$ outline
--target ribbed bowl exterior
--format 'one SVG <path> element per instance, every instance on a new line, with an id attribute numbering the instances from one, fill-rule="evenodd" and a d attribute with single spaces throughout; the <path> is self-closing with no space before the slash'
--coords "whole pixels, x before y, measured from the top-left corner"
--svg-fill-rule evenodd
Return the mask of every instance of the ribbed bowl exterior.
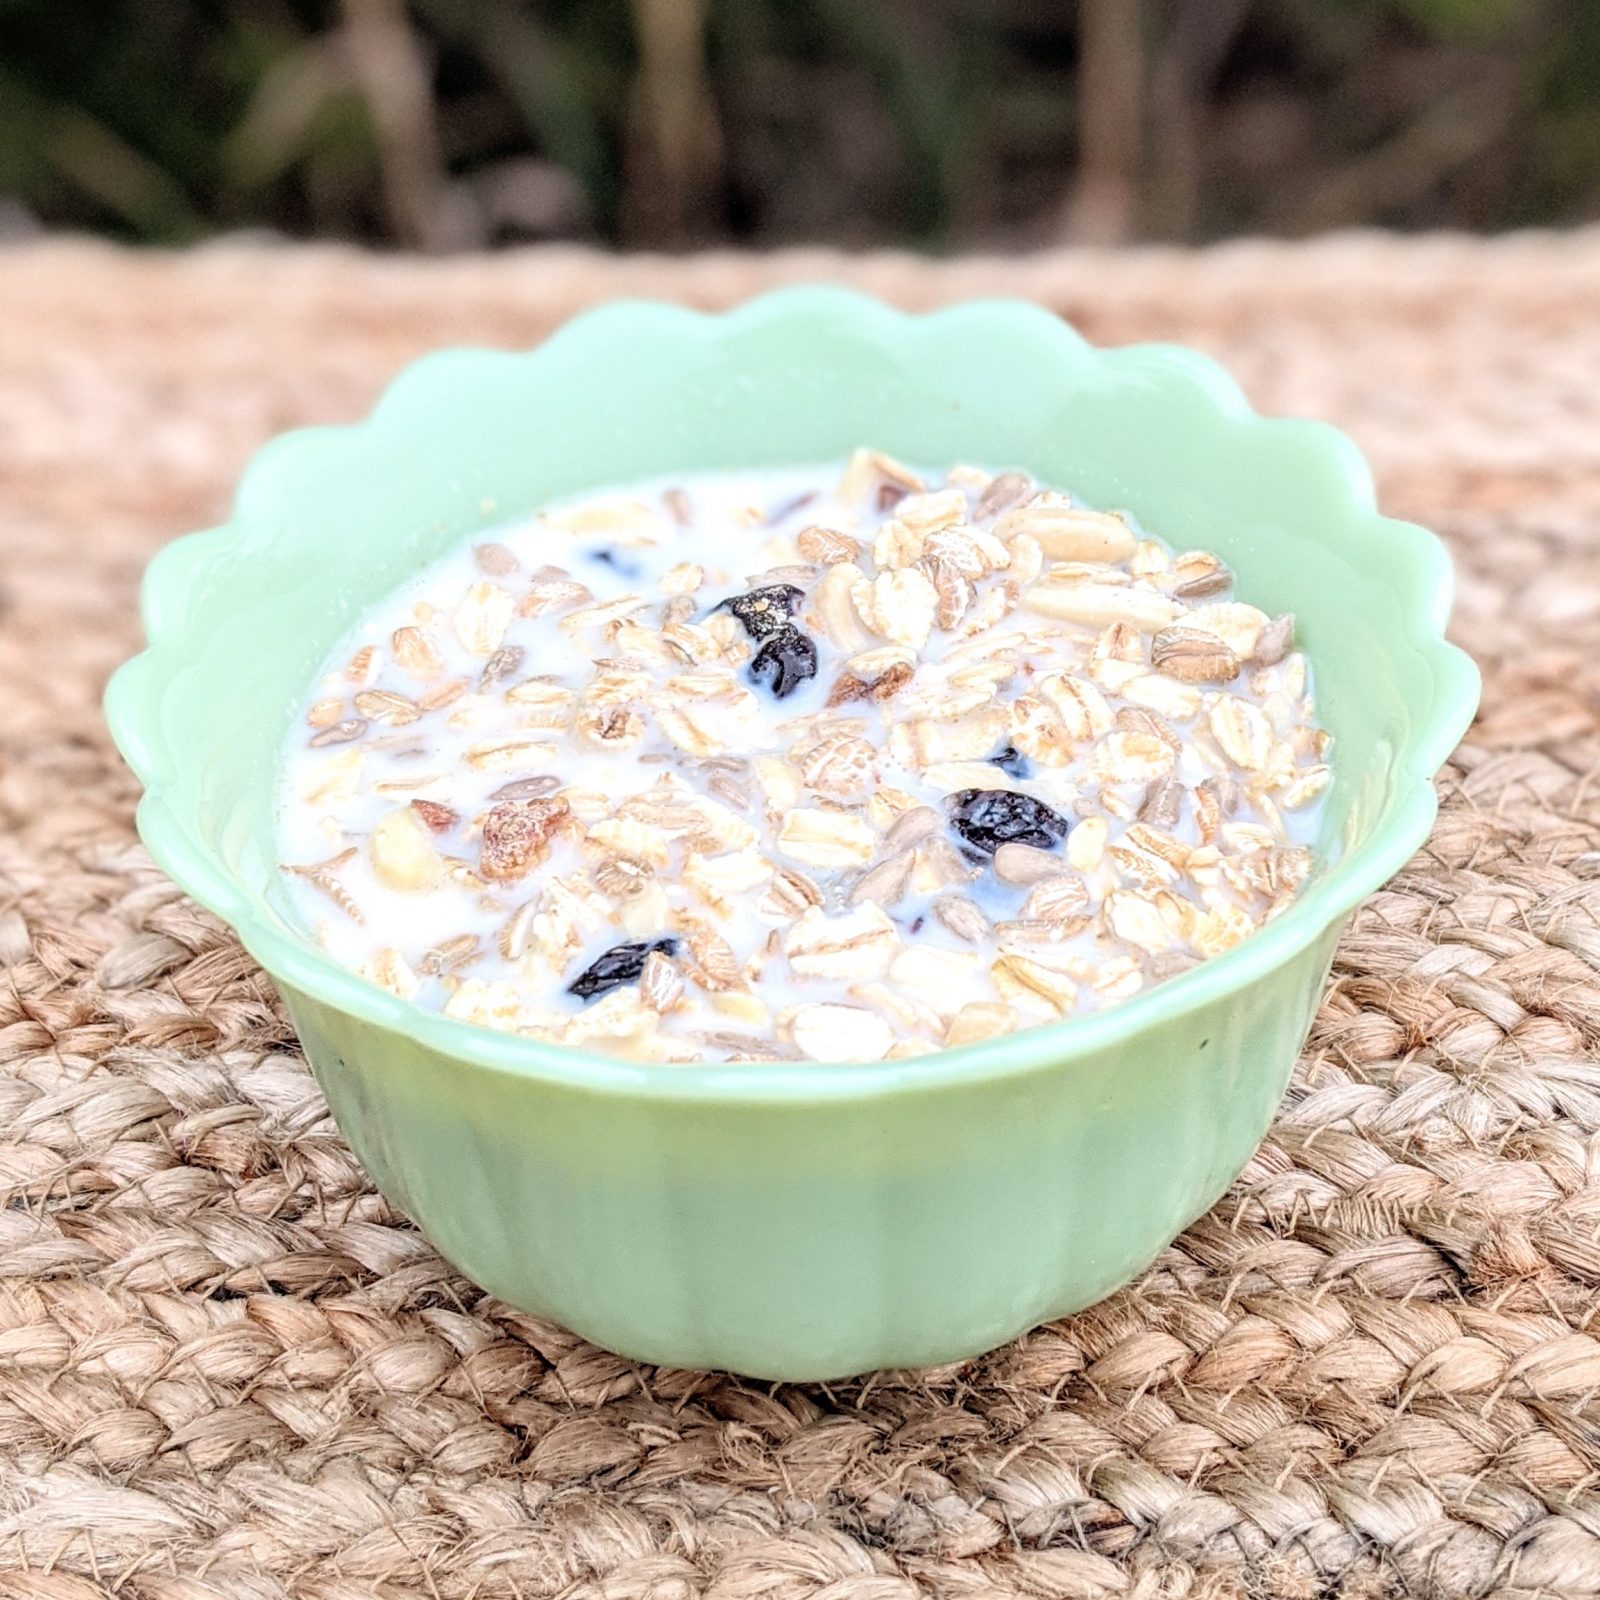
<path id="1" fill-rule="evenodd" d="M 1127 1281 L 1231 1183 L 1265 1132 L 1312 1017 L 1337 930 L 1253 986 L 1083 1060 L 1003 1079 L 809 1103 L 710 1105 L 674 1098 L 620 1097 L 527 1077 L 485 1077 L 440 1054 L 286 990 L 300 1036 L 341 1129 L 368 1170 L 447 1258 L 500 1298 L 550 1317 L 598 1344 L 644 1361 L 790 1380 L 833 1378 L 881 1367 L 917 1367 L 974 1355 L 1049 1319 L 1092 1303 Z"/>

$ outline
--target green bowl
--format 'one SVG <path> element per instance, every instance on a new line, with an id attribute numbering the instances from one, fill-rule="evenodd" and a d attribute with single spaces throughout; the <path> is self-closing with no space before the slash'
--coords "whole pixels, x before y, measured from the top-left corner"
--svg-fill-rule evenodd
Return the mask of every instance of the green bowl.
<path id="1" fill-rule="evenodd" d="M 229 525 L 174 542 L 151 563 L 142 597 L 149 648 L 116 673 L 105 698 L 113 735 L 145 786 L 138 827 L 152 855 L 191 895 L 225 919 L 277 983 L 340 1127 L 377 1182 L 450 1260 L 496 1295 L 640 1360 L 797 1380 L 965 1358 L 1123 1285 L 1225 1190 L 1263 1136 L 1307 1031 L 1344 920 L 1422 844 L 1436 812 L 1432 778 L 1469 723 L 1479 695 L 1476 668 L 1442 638 L 1451 582 L 1444 549 L 1425 530 L 1378 516 L 1366 467 L 1346 438 L 1318 423 L 1258 419 L 1217 366 L 1176 347 L 1095 350 L 1042 309 L 987 301 L 913 318 L 843 290 L 805 288 L 765 296 L 724 317 L 636 302 L 580 316 L 533 353 L 445 351 L 409 368 L 363 424 L 295 432 L 266 447 L 248 469 Z M 1320 875 L 1289 911 L 1229 953 L 1106 1012 L 905 1062 L 672 1066 L 619 1062 L 471 1026 L 410 1006 L 338 966 L 296 931 L 274 864 L 273 806 L 280 748 L 303 687 L 359 613 L 457 540 L 560 494 L 650 474 L 832 459 L 863 442 L 918 462 L 1019 466 L 1105 506 L 1127 507 L 1173 544 L 1218 550 L 1255 604 L 1296 613 L 1335 750 Z"/>

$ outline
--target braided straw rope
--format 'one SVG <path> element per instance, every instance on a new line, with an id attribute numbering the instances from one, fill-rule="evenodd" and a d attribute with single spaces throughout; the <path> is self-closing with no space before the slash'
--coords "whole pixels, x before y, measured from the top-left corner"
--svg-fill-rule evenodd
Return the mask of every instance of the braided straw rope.
<path id="1" fill-rule="evenodd" d="M 1377 239 L 1001 262 L 712 257 L 612 262 L 565 250 L 428 264 L 235 244 L 177 259 L 50 242 L 0 253 L 0 1188 L 0 1596 L 158 1600 L 575 1595 L 602 1600 L 890 1600 L 1022 1593 L 1049 1597 L 1593 1595 L 1600 1592 L 1600 786 L 1600 385 L 1600 234 L 1481 243 Z M 1221 355 L 1264 409 L 1325 415 L 1353 431 L 1377 464 L 1388 509 L 1441 527 L 1462 565 L 1457 635 L 1486 667 L 1484 717 L 1442 782 L 1445 808 L 1432 844 L 1359 917 L 1277 1128 L 1233 1191 L 1129 1292 L 963 1368 L 785 1388 L 632 1366 L 488 1299 L 444 1265 L 367 1182 L 332 1127 L 269 987 L 225 933 L 150 868 L 130 826 L 134 786 L 109 747 L 95 703 L 107 671 L 134 646 L 137 569 L 170 533 L 218 519 L 248 452 L 284 425 L 357 415 L 405 358 L 445 341 L 528 345 L 581 304 L 627 292 L 720 306 L 777 281 L 844 276 L 914 307 L 981 292 L 1037 296 L 1102 340 L 1181 337 Z"/>

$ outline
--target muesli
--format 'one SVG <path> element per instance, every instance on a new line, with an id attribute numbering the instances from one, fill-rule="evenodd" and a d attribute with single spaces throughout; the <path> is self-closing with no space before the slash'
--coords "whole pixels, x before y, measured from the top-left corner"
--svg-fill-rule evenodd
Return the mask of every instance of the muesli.
<path id="1" fill-rule="evenodd" d="M 453 551 L 362 620 L 309 695 L 286 754 L 278 831 L 294 908 L 328 952 L 398 996 L 463 1020 L 612 1055 L 664 1061 L 878 1061 L 973 1042 L 1107 1006 L 1229 949 L 1284 909 L 1307 880 L 1329 766 L 1292 623 L 1232 597 L 1233 575 L 1214 554 L 1172 549 L 1120 513 L 1095 510 L 1016 471 L 923 471 L 864 448 L 839 465 L 683 476 L 570 499 Z"/>

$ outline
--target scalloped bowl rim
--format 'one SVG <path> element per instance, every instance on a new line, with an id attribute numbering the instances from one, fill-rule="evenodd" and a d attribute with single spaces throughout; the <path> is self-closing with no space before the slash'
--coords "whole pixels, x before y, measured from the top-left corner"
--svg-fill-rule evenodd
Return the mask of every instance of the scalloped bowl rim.
<path id="1" fill-rule="evenodd" d="M 227 922 L 268 973 L 319 1002 L 468 1064 L 593 1091 L 659 1098 L 762 1102 L 858 1098 L 1014 1077 L 1058 1067 L 1248 987 L 1290 961 L 1398 871 L 1427 838 L 1438 808 L 1432 779 L 1473 720 L 1481 683 L 1472 659 L 1443 638 L 1454 578 L 1443 544 L 1427 529 L 1378 514 L 1370 469 L 1351 439 L 1322 422 L 1260 417 L 1224 368 L 1196 351 L 1167 343 L 1095 348 L 1055 315 L 1022 299 L 970 300 L 924 314 L 905 313 L 853 290 L 804 286 L 767 293 L 725 313 L 706 313 L 648 300 L 616 301 L 575 316 L 534 349 L 520 353 L 458 346 L 428 354 L 402 369 L 362 421 L 294 430 L 267 442 L 247 464 L 228 524 L 174 540 L 147 567 L 140 598 L 149 646 L 116 671 L 105 693 L 106 714 L 114 739 L 145 788 L 137 813 L 137 828 L 154 861 L 191 896 Z M 848 317 L 888 345 L 916 338 L 918 327 L 1026 317 L 1057 358 L 1145 368 L 1196 389 L 1230 428 L 1308 439 L 1337 463 L 1352 513 L 1403 544 L 1421 583 L 1406 596 L 1407 643 L 1431 668 L 1434 686 L 1429 717 L 1396 752 L 1395 790 L 1363 839 L 1321 873 L 1287 910 L 1229 951 L 1105 1010 L 906 1060 L 857 1063 L 670 1064 L 627 1061 L 460 1022 L 391 995 L 267 920 L 250 892 L 204 847 L 167 803 L 172 756 L 159 735 L 161 703 L 171 667 L 180 666 L 180 606 L 168 598 L 249 516 L 264 489 L 282 489 L 296 456 L 374 441 L 391 415 L 425 402 L 435 385 L 477 364 L 523 363 L 528 381 L 592 335 L 614 336 L 621 329 L 679 339 L 715 339 L 775 318 Z"/>

